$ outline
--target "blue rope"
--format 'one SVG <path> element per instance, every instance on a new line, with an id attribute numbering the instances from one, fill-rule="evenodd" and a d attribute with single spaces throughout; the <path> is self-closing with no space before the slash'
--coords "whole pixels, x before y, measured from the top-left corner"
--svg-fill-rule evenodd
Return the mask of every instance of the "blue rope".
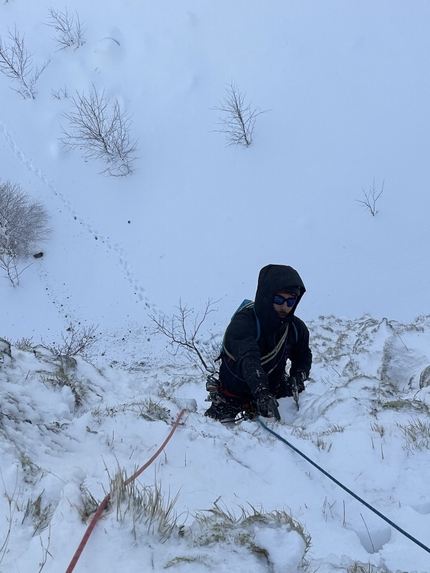
<path id="1" fill-rule="evenodd" d="M 336 479 L 290 443 L 284 438 L 272 430 L 258 417 L 257 420 L 261 426 L 278 439 L 287 445 L 311 464 L 327 477 L 353 497 L 402 534 L 430 554 L 430 548 L 425 545 L 401 528 L 353 492 Z"/>

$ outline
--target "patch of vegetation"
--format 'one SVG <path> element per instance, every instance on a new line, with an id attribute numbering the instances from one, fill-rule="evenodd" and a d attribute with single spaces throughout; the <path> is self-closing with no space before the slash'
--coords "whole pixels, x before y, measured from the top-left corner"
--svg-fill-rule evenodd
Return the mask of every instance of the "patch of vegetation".
<path id="1" fill-rule="evenodd" d="M 399 427 L 403 434 L 406 443 L 404 447 L 407 451 L 430 449 L 430 422 L 424 422 L 417 418 L 415 418 L 404 424 L 396 423 L 397 427 Z"/>
<path id="2" fill-rule="evenodd" d="M 240 506 L 241 514 L 238 518 L 229 509 L 220 507 L 217 499 L 212 508 L 204 512 L 200 512 L 194 516 L 202 531 L 195 538 L 193 544 L 200 547 L 230 541 L 238 545 L 247 547 L 251 553 L 268 557 L 267 550 L 255 544 L 255 524 L 268 528 L 275 528 L 284 527 L 288 532 L 295 531 L 304 541 L 306 554 L 311 544 L 310 535 L 305 531 L 304 526 L 285 511 L 275 510 L 266 514 L 263 509 L 259 511 L 250 505 L 250 511 Z"/>
<path id="3" fill-rule="evenodd" d="M 387 571 L 385 567 L 381 568 L 373 565 L 369 563 L 365 564 L 355 561 L 352 565 L 347 568 L 347 573 L 386 573 Z"/>
<path id="4" fill-rule="evenodd" d="M 78 379 L 74 373 L 69 374 L 63 366 L 59 366 L 54 372 L 43 371 L 45 372 L 39 372 L 41 381 L 46 386 L 50 385 L 55 388 L 60 388 L 67 387 L 71 390 L 75 400 L 76 407 L 82 406 L 88 394 L 88 390 L 86 386 L 82 381 Z"/>
<path id="5" fill-rule="evenodd" d="M 83 523 L 86 523 L 90 516 L 92 516 L 100 505 L 100 501 L 97 500 L 89 491 L 84 484 L 81 484 L 80 489 L 82 496 L 82 506 L 77 508 L 80 515 Z"/>
<path id="6" fill-rule="evenodd" d="M 31 337 L 29 338 L 23 337 L 14 343 L 15 348 L 22 351 L 27 352 L 31 352 L 35 349 L 35 344 L 33 342 Z"/>
<path id="7" fill-rule="evenodd" d="M 61 333 L 61 342 L 49 344 L 43 343 L 44 347 L 48 350 L 55 356 L 59 358 L 71 358 L 77 356 L 81 356 L 86 360 L 90 355 L 91 351 L 96 343 L 101 339 L 97 331 L 98 327 L 94 325 L 86 326 L 79 324 L 70 323 L 65 332 Z"/>
<path id="8" fill-rule="evenodd" d="M 103 409 L 99 407 L 93 410 L 92 413 L 93 418 L 100 424 L 103 417 L 115 417 L 119 414 L 130 412 L 148 421 L 163 421 L 167 423 L 172 423 L 172 417 L 169 409 L 162 405 L 161 401 L 155 401 L 149 397 L 144 400 L 113 406 L 108 406 Z"/>
<path id="9" fill-rule="evenodd" d="M 132 523 L 132 532 L 136 540 L 140 524 L 144 526 L 148 534 L 159 536 L 161 541 L 167 540 L 175 530 L 179 531 L 178 521 L 179 517 L 174 508 L 180 493 L 171 500 L 169 495 L 165 500 L 161 490 L 161 484 L 156 483 L 152 486 L 139 486 L 136 481 L 127 478 L 125 470 L 118 469 L 114 476 L 109 476 L 110 486 L 110 505 L 115 511 L 118 522 L 124 523 L 127 517 L 131 517 Z"/>
<path id="10" fill-rule="evenodd" d="M 331 448 L 331 442 L 329 445 L 324 438 L 333 434 L 334 433 L 341 433 L 344 431 L 343 427 L 337 424 L 330 424 L 328 428 L 325 429 L 318 432 L 307 432 L 303 426 L 294 428 L 292 430 L 292 434 L 302 439 L 308 440 L 312 442 L 319 450 L 325 450 L 329 451 Z"/>
<path id="11" fill-rule="evenodd" d="M 36 478 L 41 476 L 42 470 L 37 464 L 35 464 L 27 454 L 20 450 L 19 451 L 19 460 L 24 473 L 24 481 L 28 483 L 34 483 Z"/>
<path id="12" fill-rule="evenodd" d="M 28 499 L 24 515 L 23 523 L 30 520 L 33 525 L 34 531 L 33 535 L 39 534 L 48 527 L 51 521 L 54 511 L 52 507 L 52 503 L 50 502 L 44 505 L 42 503 L 42 498 L 44 491 L 34 500 Z"/>
<path id="13" fill-rule="evenodd" d="M 382 409 L 387 409 L 399 411 L 402 410 L 412 410 L 418 413 L 429 414 L 430 412 L 428 405 L 423 402 L 419 400 L 413 400 L 398 398 L 398 399 L 385 402 L 381 403 Z"/>

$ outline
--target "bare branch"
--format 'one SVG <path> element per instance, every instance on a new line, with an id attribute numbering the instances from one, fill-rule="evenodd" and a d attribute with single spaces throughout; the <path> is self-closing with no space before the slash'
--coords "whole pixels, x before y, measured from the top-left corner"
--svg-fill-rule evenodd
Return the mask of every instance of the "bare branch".
<path id="1" fill-rule="evenodd" d="M 167 337 L 174 348 L 175 356 L 179 349 L 184 350 L 189 360 L 194 364 L 193 355 L 197 356 L 204 370 L 212 374 L 216 371 L 214 364 L 212 358 L 205 357 L 199 347 L 198 339 L 198 335 L 203 324 L 210 313 L 214 312 L 214 306 L 218 301 L 213 302 L 209 299 L 202 314 L 197 313 L 191 325 L 189 325 L 189 317 L 194 313 L 194 309 L 190 309 L 179 300 L 178 313 L 173 315 L 169 321 L 163 316 L 159 319 L 150 314 L 150 319 L 156 324 L 156 332 L 160 333 Z"/>
<path id="2" fill-rule="evenodd" d="M 377 211 L 376 204 L 378 200 L 381 196 L 384 190 L 384 185 L 385 181 L 383 181 L 382 186 L 380 191 L 378 192 L 375 187 L 375 179 L 373 179 L 372 187 L 368 190 L 362 188 L 362 191 L 365 197 L 365 200 L 355 200 L 360 204 L 374 216 L 379 212 Z"/>

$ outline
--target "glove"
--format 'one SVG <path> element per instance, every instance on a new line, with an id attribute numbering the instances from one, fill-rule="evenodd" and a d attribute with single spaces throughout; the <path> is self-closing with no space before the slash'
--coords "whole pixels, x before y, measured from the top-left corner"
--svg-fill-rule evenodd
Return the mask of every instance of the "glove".
<path id="1" fill-rule="evenodd" d="M 289 397 L 293 396 L 293 390 L 296 385 L 298 393 L 300 393 L 305 390 L 304 381 L 306 378 L 304 373 L 298 373 L 295 377 L 291 376 L 286 379 L 282 382 L 278 392 L 276 394 L 278 398 Z"/>
<path id="2" fill-rule="evenodd" d="M 278 403 L 274 396 L 267 390 L 264 389 L 259 391 L 256 397 L 256 404 L 258 412 L 261 416 L 269 418 L 273 417 L 277 420 L 280 421 L 280 415 L 278 409 Z"/>

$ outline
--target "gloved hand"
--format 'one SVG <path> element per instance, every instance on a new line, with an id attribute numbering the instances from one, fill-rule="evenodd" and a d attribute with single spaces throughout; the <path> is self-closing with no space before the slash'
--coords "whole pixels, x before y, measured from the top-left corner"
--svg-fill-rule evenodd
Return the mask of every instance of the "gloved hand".
<path id="1" fill-rule="evenodd" d="M 261 416 L 271 418 L 269 417 L 273 417 L 279 421 L 280 419 L 280 415 L 278 409 L 278 403 L 274 396 L 266 389 L 263 389 L 257 392 L 256 399 L 255 399 L 258 412 Z"/>
<path id="2" fill-rule="evenodd" d="M 288 397 L 293 396 L 293 390 L 296 384 L 298 394 L 305 390 L 304 379 L 305 381 L 306 377 L 304 373 L 300 373 L 295 376 L 291 376 L 282 381 L 279 389 L 276 394 L 277 398 Z"/>

